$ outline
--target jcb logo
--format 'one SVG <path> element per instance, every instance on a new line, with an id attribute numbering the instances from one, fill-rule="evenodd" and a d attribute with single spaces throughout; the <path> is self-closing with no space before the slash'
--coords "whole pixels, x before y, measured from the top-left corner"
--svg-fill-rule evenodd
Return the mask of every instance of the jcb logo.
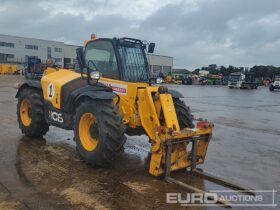
<path id="1" fill-rule="evenodd" d="M 59 123 L 63 123 L 64 121 L 61 113 L 58 113 L 53 111 L 49 111 L 49 118 L 54 121 Z"/>

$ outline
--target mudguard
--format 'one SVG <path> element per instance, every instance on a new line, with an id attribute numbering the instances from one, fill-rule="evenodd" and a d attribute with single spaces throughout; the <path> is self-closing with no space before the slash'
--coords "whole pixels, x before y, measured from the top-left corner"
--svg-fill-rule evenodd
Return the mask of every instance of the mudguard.
<path id="1" fill-rule="evenodd" d="M 179 91 L 175 90 L 168 90 L 168 91 L 172 96 L 174 98 L 184 98 L 184 97 Z"/>
<path id="2" fill-rule="evenodd" d="M 79 101 L 82 97 L 88 97 L 94 100 L 98 99 L 101 100 L 113 100 L 116 95 L 114 92 L 100 91 L 89 91 L 85 92 L 81 94 L 77 97 L 75 99 L 75 103 Z"/>
<path id="3" fill-rule="evenodd" d="M 15 97 L 18 98 L 19 94 L 23 89 L 28 87 L 33 88 L 39 89 L 43 88 L 41 86 L 41 82 L 37 80 L 28 80 L 26 81 L 19 86 L 17 93 Z"/>
<path id="4" fill-rule="evenodd" d="M 116 95 L 114 92 L 104 91 L 96 91 L 92 90 L 94 91 L 89 91 L 83 92 L 79 94 L 73 94 L 71 95 L 68 103 L 64 105 L 63 103 L 62 108 L 62 109 L 64 112 L 71 113 L 75 110 L 75 106 L 81 99 L 85 98 L 89 98 L 95 100 L 113 100 Z"/>

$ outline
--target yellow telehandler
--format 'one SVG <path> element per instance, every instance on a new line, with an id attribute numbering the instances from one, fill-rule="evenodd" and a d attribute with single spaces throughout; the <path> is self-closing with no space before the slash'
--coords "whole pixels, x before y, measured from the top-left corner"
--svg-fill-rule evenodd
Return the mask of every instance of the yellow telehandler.
<path id="1" fill-rule="evenodd" d="M 155 43 L 144 43 L 140 40 L 129 38 L 116 38 L 110 39 L 93 37 L 92 39 L 85 41 L 85 47 L 77 49 L 77 56 L 79 63 L 79 71 L 72 71 L 49 65 L 40 80 L 28 80 L 20 86 L 16 96 L 18 100 L 17 111 L 19 126 L 22 132 L 28 137 L 42 137 L 49 129 L 49 124 L 68 130 L 74 130 L 74 138 L 79 154 L 89 163 L 94 166 L 106 166 L 112 163 L 117 155 L 123 151 L 123 146 L 126 140 L 126 135 L 140 135 L 145 134 L 149 137 L 151 145 L 151 157 L 149 171 L 151 175 L 156 176 L 164 175 L 169 182 L 173 182 L 196 192 L 205 192 L 192 186 L 178 181 L 170 177 L 170 172 L 182 169 L 191 168 L 193 172 L 226 184 L 237 189 L 245 189 L 237 185 L 232 184 L 197 170 L 196 165 L 203 163 L 212 134 L 213 123 L 205 121 L 199 121 L 194 125 L 190 109 L 179 99 L 183 97 L 180 93 L 163 86 L 152 86 L 149 80 L 149 72 L 146 51 L 153 54 Z M 217 202 L 229 205 L 226 201 L 218 199 Z"/>

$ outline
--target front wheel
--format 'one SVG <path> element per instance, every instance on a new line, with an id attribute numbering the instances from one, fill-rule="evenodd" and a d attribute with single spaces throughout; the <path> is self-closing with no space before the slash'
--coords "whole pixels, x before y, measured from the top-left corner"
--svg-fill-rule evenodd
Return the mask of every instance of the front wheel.
<path id="1" fill-rule="evenodd" d="M 194 128 L 193 120 L 193 116 L 191 115 L 190 108 L 186 106 L 184 102 L 179 99 L 175 98 L 172 100 L 174 101 L 174 105 L 177 116 L 177 118 L 179 123 L 180 129 L 187 128 Z"/>
<path id="2" fill-rule="evenodd" d="M 274 87 L 271 85 L 269 88 L 270 91 L 274 91 Z"/>
<path id="3" fill-rule="evenodd" d="M 49 126 L 45 120 L 44 111 L 43 97 L 41 91 L 35 89 L 29 88 L 24 88 L 19 94 L 17 108 L 17 115 L 19 126 L 19 127 L 24 134 L 29 137 L 38 138 L 36 137 L 41 137 L 46 134 L 49 129 Z"/>
<path id="4" fill-rule="evenodd" d="M 125 130 L 125 126 L 122 122 L 122 118 L 117 108 L 112 101 L 108 100 L 104 101 L 94 101 L 89 99 L 80 103 L 77 108 L 75 117 L 74 128 L 75 140 L 77 145 L 77 149 L 80 155 L 89 163 L 94 166 L 107 166 L 111 164 L 118 154 L 120 154 L 123 150 L 123 146 L 126 140 L 126 138 L 124 134 Z"/>

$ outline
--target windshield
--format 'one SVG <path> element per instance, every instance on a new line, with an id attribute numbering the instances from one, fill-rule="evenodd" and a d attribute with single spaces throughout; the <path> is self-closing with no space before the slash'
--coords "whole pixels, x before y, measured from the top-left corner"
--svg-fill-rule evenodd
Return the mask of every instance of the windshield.
<path id="1" fill-rule="evenodd" d="M 229 80 L 230 81 L 236 81 L 240 80 L 241 75 L 230 75 Z"/>
<path id="2" fill-rule="evenodd" d="M 149 77 L 148 76 L 148 72 L 145 60 L 145 53 L 140 44 L 128 45 L 124 45 L 120 44 L 118 49 L 119 53 L 122 63 L 123 74 L 123 78 L 125 81 L 138 82 L 144 81 L 148 81 Z"/>
<path id="3" fill-rule="evenodd" d="M 91 68 L 89 69 L 93 70 L 95 66 L 100 73 L 102 73 L 102 77 L 104 77 L 114 79 L 119 79 L 119 74 L 118 69 L 117 62 L 113 46 L 111 41 L 105 40 L 98 40 L 91 43 L 86 47 L 85 58 L 86 64 Z"/>
<path id="4" fill-rule="evenodd" d="M 274 80 L 275 81 L 280 81 L 280 75 L 275 75 Z"/>

